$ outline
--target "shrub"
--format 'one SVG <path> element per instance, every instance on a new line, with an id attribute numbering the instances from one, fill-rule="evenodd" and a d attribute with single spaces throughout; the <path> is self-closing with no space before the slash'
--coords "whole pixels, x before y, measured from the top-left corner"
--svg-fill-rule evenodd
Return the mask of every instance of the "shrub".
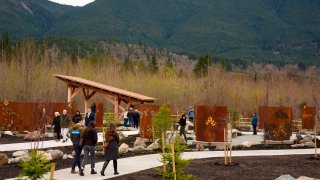
<path id="1" fill-rule="evenodd" d="M 172 146 L 168 145 L 167 146 L 168 151 L 166 153 L 162 153 L 161 156 L 161 162 L 166 164 L 166 170 L 165 172 L 163 168 L 156 168 L 157 172 L 158 170 L 162 175 L 163 179 L 174 179 L 173 167 L 173 163 L 174 163 L 175 163 L 176 173 L 177 180 L 190 180 L 194 178 L 194 176 L 190 174 L 186 174 L 184 171 L 185 167 L 189 164 L 190 160 L 191 159 L 182 159 L 182 154 L 186 148 L 187 146 L 182 144 L 181 141 L 181 137 L 178 135 L 174 140 L 173 145 L 174 143 L 175 161 L 176 162 L 172 161 L 172 156 L 171 151 L 172 153 L 171 147 Z"/>
<path id="2" fill-rule="evenodd" d="M 30 180 L 42 179 L 44 174 L 48 172 L 53 164 L 46 160 L 43 156 L 43 154 L 38 154 L 36 150 L 32 150 L 27 154 L 29 154 L 30 160 L 21 162 L 19 165 L 22 169 L 21 173 L 18 175 L 23 179 L 32 179 Z"/>
<path id="3" fill-rule="evenodd" d="M 172 118 L 171 119 L 171 115 L 169 107 L 166 105 L 161 105 L 160 109 L 159 110 L 155 115 L 153 118 L 152 122 L 153 128 L 155 132 L 155 139 L 160 138 L 161 140 L 162 132 L 162 131 L 166 132 L 168 130 L 173 126 L 173 122 L 174 122 Z"/>

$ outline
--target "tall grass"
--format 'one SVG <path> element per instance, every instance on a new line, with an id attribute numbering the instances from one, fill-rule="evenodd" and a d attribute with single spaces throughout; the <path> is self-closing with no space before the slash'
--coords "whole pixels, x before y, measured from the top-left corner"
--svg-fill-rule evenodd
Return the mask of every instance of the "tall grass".
<path id="1" fill-rule="evenodd" d="M 104 55 L 74 60 L 67 55 L 63 55 L 59 54 L 55 51 L 49 50 L 42 51 L 37 49 L 32 43 L 25 43 L 16 49 L 12 56 L 0 61 L 0 100 L 8 99 L 10 101 L 66 101 L 67 97 L 66 85 L 62 82 L 54 78 L 53 74 L 59 74 L 76 76 L 99 82 L 108 85 L 113 86 L 157 98 L 157 104 L 166 103 L 171 104 L 175 109 L 184 110 L 191 105 L 198 104 L 226 105 L 232 112 L 249 113 L 258 110 L 258 106 L 264 105 L 275 106 L 289 106 L 294 108 L 294 117 L 299 116 L 299 105 L 303 103 L 313 106 L 320 100 L 319 95 L 320 86 L 318 77 L 320 73 L 318 67 L 310 67 L 304 71 L 300 70 L 295 65 L 288 65 L 282 68 L 279 68 L 272 65 L 255 65 L 245 70 L 241 70 L 234 68 L 234 72 L 226 72 L 222 66 L 215 64 L 209 68 L 208 75 L 202 78 L 196 78 L 192 73 L 192 68 L 188 67 L 184 69 L 182 75 L 179 68 L 174 69 L 171 73 L 162 70 L 155 74 L 148 73 L 146 66 L 141 66 L 141 61 L 133 61 L 138 63 L 133 63 L 131 71 L 124 71 L 123 65 L 120 60 L 114 59 Z M 78 96 L 75 101 L 82 107 L 83 96 Z M 95 96 L 107 104 L 99 95 Z M 181 64 L 176 64 L 176 67 L 181 67 Z M 111 109 L 112 105 L 106 105 Z"/>

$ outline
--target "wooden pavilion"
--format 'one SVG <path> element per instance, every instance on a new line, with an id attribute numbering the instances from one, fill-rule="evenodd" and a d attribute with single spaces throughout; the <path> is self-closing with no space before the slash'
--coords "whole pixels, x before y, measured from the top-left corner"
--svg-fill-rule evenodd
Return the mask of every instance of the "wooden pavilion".
<path id="1" fill-rule="evenodd" d="M 121 89 L 109 86 L 81 78 L 77 77 L 54 74 L 56 78 L 66 83 L 68 88 L 68 97 L 67 101 L 70 107 L 76 95 L 82 90 L 85 100 L 85 114 L 89 106 L 89 101 L 96 93 L 100 93 L 106 100 L 114 105 L 114 112 L 117 119 L 122 117 L 126 108 L 130 107 L 133 104 L 153 103 L 157 99 L 150 97 L 146 96 L 136 93 Z M 121 102 L 124 102 L 124 106 L 121 105 Z M 121 110 L 121 113 L 118 111 Z"/>

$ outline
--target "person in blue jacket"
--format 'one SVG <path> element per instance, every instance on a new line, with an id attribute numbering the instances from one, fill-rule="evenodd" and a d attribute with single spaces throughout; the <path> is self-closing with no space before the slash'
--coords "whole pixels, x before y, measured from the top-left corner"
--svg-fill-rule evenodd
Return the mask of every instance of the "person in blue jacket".
<path id="1" fill-rule="evenodd" d="M 254 112 L 252 117 L 251 122 L 253 129 L 253 135 L 257 135 L 257 130 L 256 130 L 258 122 L 258 117 L 256 112 Z"/>

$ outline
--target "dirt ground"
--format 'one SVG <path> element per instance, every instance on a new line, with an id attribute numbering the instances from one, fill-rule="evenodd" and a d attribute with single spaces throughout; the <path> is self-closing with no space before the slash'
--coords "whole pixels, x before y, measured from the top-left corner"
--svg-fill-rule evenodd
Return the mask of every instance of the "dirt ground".
<path id="1" fill-rule="evenodd" d="M 244 180 L 267 180 L 274 179 L 282 175 L 288 174 L 296 178 L 303 176 L 311 177 L 316 178 L 320 178 L 320 160 L 309 159 L 313 155 L 292 155 L 288 156 L 271 156 L 249 157 L 234 157 L 233 161 L 240 164 L 236 166 L 231 166 L 217 165 L 217 162 L 222 162 L 225 160 L 222 158 L 214 158 L 194 160 L 188 165 L 185 171 L 186 173 L 194 175 L 197 180 L 219 179 L 224 180 L 231 180 L 235 179 Z M 118 177 L 111 179 L 118 180 L 161 180 L 162 178 L 156 170 L 150 169 L 143 171 Z"/>

